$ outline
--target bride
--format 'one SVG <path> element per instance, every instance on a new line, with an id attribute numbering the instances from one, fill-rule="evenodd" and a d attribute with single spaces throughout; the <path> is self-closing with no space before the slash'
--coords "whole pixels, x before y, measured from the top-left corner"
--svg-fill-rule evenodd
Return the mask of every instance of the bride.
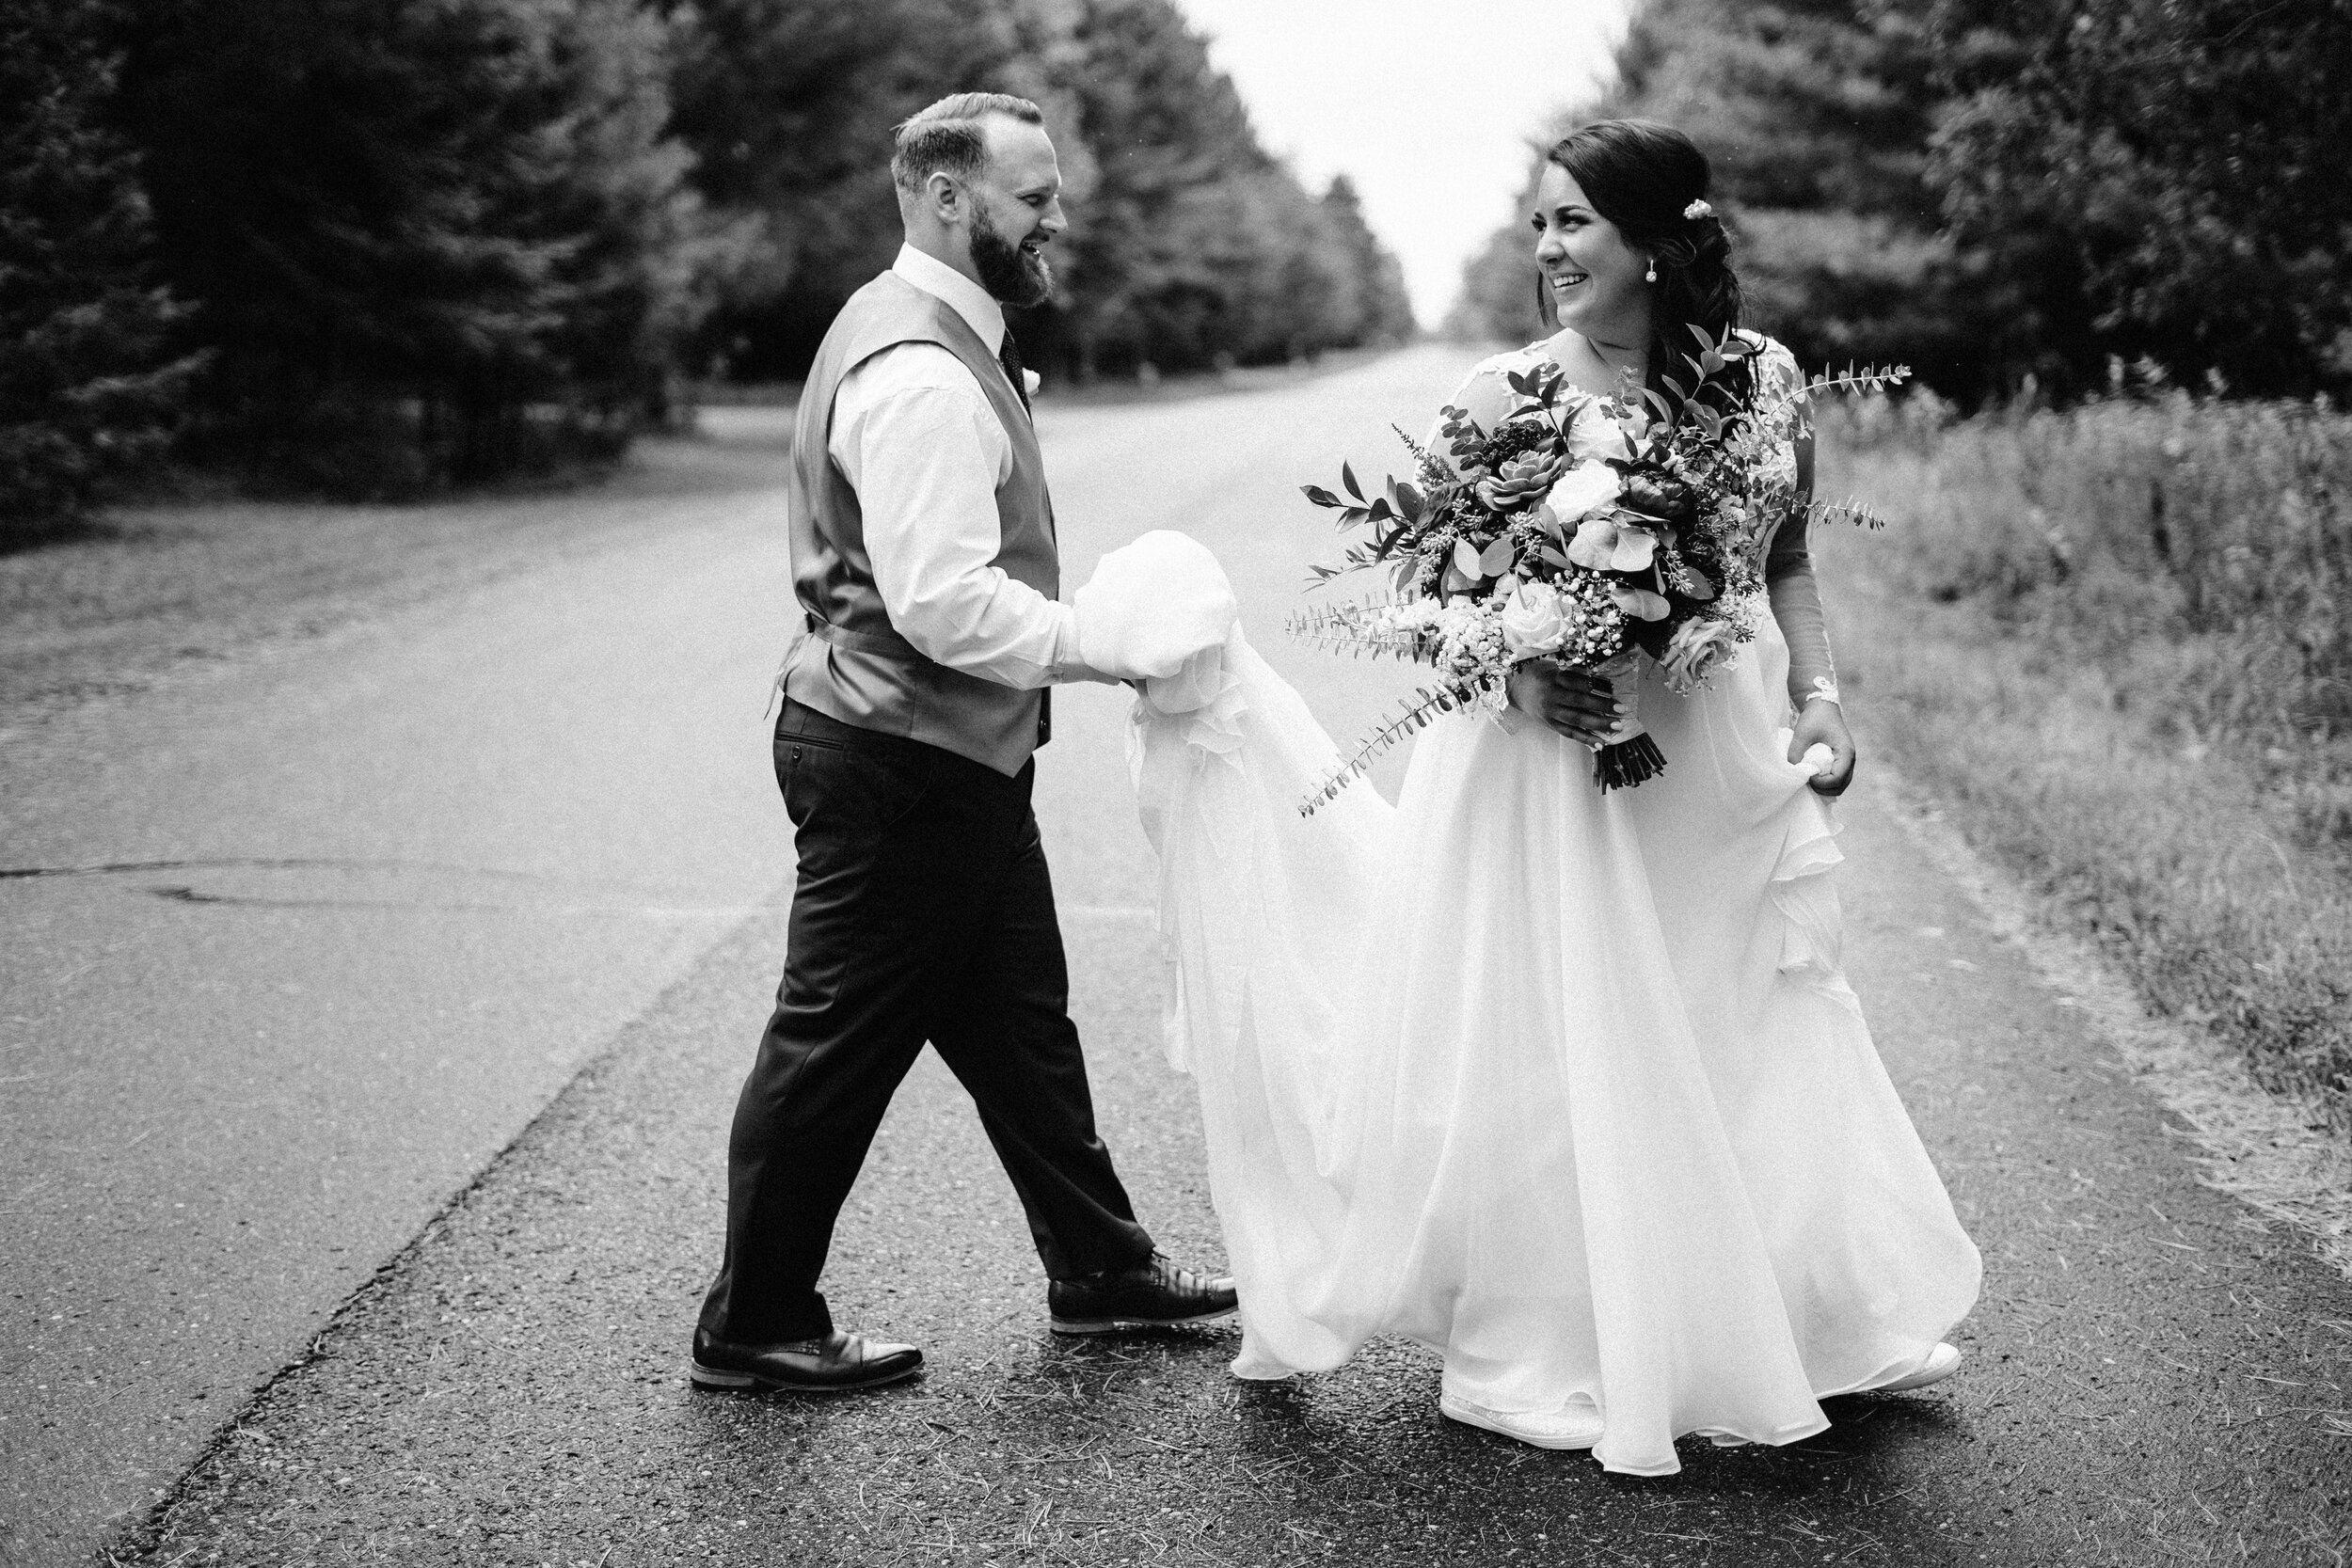
<path id="1" fill-rule="evenodd" d="M 1395 807 L 1359 784 L 1302 817 L 1298 806 L 1336 765 L 1330 739 L 1242 637 L 1230 587 L 1205 549 L 1178 534 L 1152 534 L 1109 556 L 1077 598 L 1085 662 L 1149 677 L 1129 736 L 1141 814 L 1159 855 L 1170 1057 L 1194 1075 L 1246 1332 L 1234 1373 L 1260 1380 L 1339 1367 L 1374 1334 L 1401 1334 L 1442 1354 L 1441 1413 L 1545 1449 L 1588 1449 L 1611 1471 L 1672 1474 L 1677 1436 L 1785 1445 L 1827 1426 L 1819 1401 L 1844 1392 L 1924 1386 L 1960 1360 L 1944 1338 L 1974 1305 L 1980 1263 L 1886 1076 L 1839 963 L 1833 799 L 1854 770 L 1798 505 L 1758 532 L 1770 606 L 1738 659 L 1691 696 L 1674 696 L 1645 659 L 1637 709 L 1670 765 L 1640 787 L 1598 791 L 1590 751 L 1612 730 L 1622 692 L 1538 660 L 1518 667 L 1502 714 L 1454 713 L 1422 733 Z M 1490 430 L 1515 408 L 1507 375 L 1551 362 L 1575 388 L 1606 397 L 1628 375 L 1656 385 L 1672 345 L 1737 325 L 1739 293 L 1722 225 L 1706 206 L 1707 161 L 1682 134 L 1648 121 L 1588 124 L 1550 149 L 1532 221 L 1554 337 L 1481 364 L 1451 402 Z M 1774 451 L 1779 496 L 1810 494 L 1811 439 L 1794 412 Z M 1758 339 L 1752 387 L 1796 374 L 1786 350 Z"/>

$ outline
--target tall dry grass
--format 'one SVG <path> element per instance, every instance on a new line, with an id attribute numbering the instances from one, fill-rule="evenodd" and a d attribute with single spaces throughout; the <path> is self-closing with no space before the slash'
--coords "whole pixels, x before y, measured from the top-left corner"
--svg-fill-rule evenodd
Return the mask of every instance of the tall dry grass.
<path id="1" fill-rule="evenodd" d="M 1957 422 L 1928 400 L 1836 412 L 1822 428 L 1824 494 L 1850 486 L 1890 518 L 1884 536 L 1824 540 L 1858 722 L 1960 811 L 1970 835 L 2037 884 L 2124 963 L 2157 1010 L 2211 1027 L 2236 1047 L 2265 1084 L 2311 1097 L 2341 1132 L 2352 1132 L 2352 420 L 2321 404 L 2223 403 L 2168 392 L 2114 398 L 2069 411 L 2004 411 Z"/>

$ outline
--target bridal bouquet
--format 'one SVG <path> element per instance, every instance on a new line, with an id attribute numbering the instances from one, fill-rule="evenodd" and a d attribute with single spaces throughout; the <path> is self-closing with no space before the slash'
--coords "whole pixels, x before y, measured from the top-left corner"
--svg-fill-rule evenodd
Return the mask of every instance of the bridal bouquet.
<path id="1" fill-rule="evenodd" d="M 1602 398 L 1572 388 L 1553 364 L 1507 375 L 1515 409 L 1490 432 L 1452 405 L 1441 410 L 1442 457 L 1398 432 L 1416 459 L 1415 480 L 1390 479 L 1372 499 L 1343 464 L 1341 495 L 1311 483 L 1302 488 L 1311 503 L 1338 512 L 1342 529 L 1370 527 L 1370 542 L 1348 547 L 1340 567 L 1315 567 L 1318 583 L 1356 570 L 1391 569 L 1394 593 L 1364 603 L 1315 608 L 1291 618 L 1291 634 L 1336 650 L 1408 657 L 1437 670 L 1436 685 L 1420 689 L 1301 804 L 1310 815 L 1406 734 L 1458 707 L 1504 708 L 1508 675 L 1524 660 L 1549 657 L 1608 677 L 1627 714 L 1596 754 L 1596 778 L 1602 790 L 1640 784 L 1666 764 L 1632 706 L 1637 657 L 1653 657 L 1676 692 L 1697 690 L 1754 633 L 1761 609 L 1760 542 L 1796 502 L 1792 483 L 1769 462 L 1798 403 L 1821 392 L 1879 390 L 1904 378 L 1907 369 L 1851 371 L 1740 398 L 1731 394 L 1737 366 L 1760 351 L 1755 342 L 1728 333 L 1719 341 L 1694 326 L 1699 350 L 1660 388 Z M 1855 506 L 1814 506 L 1814 516 L 1879 521 Z"/>

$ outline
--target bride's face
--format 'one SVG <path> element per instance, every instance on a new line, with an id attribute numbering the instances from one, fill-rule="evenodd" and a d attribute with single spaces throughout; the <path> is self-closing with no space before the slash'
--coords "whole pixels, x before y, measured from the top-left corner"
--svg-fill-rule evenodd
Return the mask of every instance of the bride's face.
<path id="1" fill-rule="evenodd" d="M 1647 254 L 1628 244 L 1618 228 L 1592 208 L 1581 188 L 1565 169 L 1548 162 L 1539 182 L 1533 223 L 1538 236 L 1535 254 L 1562 324 L 1598 342 L 1635 346 L 1647 341 L 1650 312 Z"/>

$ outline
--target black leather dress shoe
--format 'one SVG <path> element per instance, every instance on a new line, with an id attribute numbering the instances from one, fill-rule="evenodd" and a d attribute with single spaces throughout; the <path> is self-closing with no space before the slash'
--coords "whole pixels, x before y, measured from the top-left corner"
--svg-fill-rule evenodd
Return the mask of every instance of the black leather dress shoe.
<path id="1" fill-rule="evenodd" d="M 1050 1325 L 1055 1334 L 1093 1335 L 1218 1323 L 1234 1316 L 1238 1301 L 1231 1277 L 1203 1275 L 1180 1267 L 1156 1251 L 1148 1261 L 1128 1269 L 1049 1283 Z"/>
<path id="2" fill-rule="evenodd" d="M 922 1370 L 922 1354 L 914 1346 L 873 1340 L 836 1329 L 821 1338 L 755 1345 L 739 1345 L 717 1340 L 699 1329 L 694 1336 L 691 1376 L 693 1386 L 706 1389 L 838 1392 L 868 1388 L 908 1378 Z"/>

